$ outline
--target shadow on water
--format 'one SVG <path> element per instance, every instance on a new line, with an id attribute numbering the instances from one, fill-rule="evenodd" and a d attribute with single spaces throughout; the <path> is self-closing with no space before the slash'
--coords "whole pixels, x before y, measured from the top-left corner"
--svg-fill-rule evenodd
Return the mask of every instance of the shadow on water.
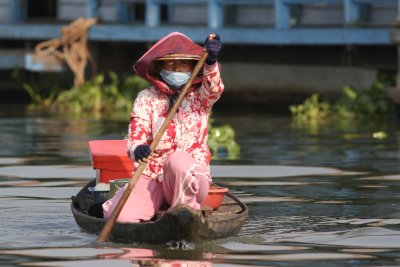
<path id="1" fill-rule="evenodd" d="M 250 207 L 250 215 L 238 236 L 195 244 L 186 243 L 179 247 L 173 243 L 155 246 L 141 244 L 95 243 L 96 236 L 82 231 L 76 224 L 70 210 L 70 198 L 90 179 L 94 177 L 87 148 L 87 141 L 95 139 L 121 139 L 127 128 L 127 121 L 71 120 L 1 110 L 0 115 L 0 200 L 2 237 L 0 241 L 0 266 L 255 266 L 317 266 L 322 263 L 327 266 L 381 266 L 398 265 L 400 258 L 400 206 L 399 198 L 400 180 L 400 132 L 397 124 L 382 126 L 328 125 L 318 129 L 302 128 L 294 125 L 290 118 L 264 115 L 215 116 L 215 124 L 229 123 L 236 131 L 236 137 L 242 151 L 240 159 L 232 161 L 220 160 L 213 162 L 212 171 L 214 182 L 227 187 Z M 388 134 L 386 139 L 374 139 L 372 133 L 384 130 Z"/>

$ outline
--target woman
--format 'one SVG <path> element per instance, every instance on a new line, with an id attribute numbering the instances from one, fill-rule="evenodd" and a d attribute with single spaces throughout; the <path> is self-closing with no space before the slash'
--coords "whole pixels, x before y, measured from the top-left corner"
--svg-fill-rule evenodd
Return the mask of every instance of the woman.
<path id="1" fill-rule="evenodd" d="M 131 114 L 128 138 L 128 154 L 135 162 L 135 168 L 142 162 L 147 162 L 148 166 L 136 184 L 118 218 L 117 222 L 136 222 L 150 220 L 165 202 L 172 209 L 180 205 L 185 204 L 195 209 L 200 209 L 200 204 L 207 195 L 211 180 L 209 164 L 211 157 L 207 142 L 208 135 L 207 128 L 209 114 L 213 105 L 219 98 L 223 92 L 224 86 L 220 77 L 220 65 L 216 62 L 221 49 L 221 43 L 217 34 L 210 34 L 207 38 L 203 48 L 181 33 L 175 32 L 163 38 L 150 48 L 136 63 L 133 68 L 138 75 L 150 82 L 152 86 L 140 92 L 135 101 Z M 169 125 L 154 152 L 150 152 L 150 144 L 167 116 L 169 111 L 181 89 L 187 82 L 196 63 L 206 48 L 209 54 L 201 74 L 196 78 Z M 124 190 L 119 190 L 114 198 L 103 204 L 104 217 L 108 219 L 123 193 Z"/>

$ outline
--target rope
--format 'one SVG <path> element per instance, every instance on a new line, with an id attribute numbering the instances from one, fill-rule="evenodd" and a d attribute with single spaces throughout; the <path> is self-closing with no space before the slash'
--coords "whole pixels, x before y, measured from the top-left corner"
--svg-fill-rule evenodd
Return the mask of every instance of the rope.
<path id="1" fill-rule="evenodd" d="M 52 55 L 59 59 L 64 60 L 75 75 L 74 81 L 74 85 L 79 87 L 81 85 L 85 82 L 84 73 L 88 60 L 93 64 L 93 59 L 87 46 L 88 39 L 87 32 L 89 28 L 97 23 L 97 18 L 92 18 L 86 19 L 78 18 L 69 25 L 61 28 L 62 35 L 60 39 L 55 38 L 50 40 L 39 43 L 35 48 L 35 53 L 40 56 L 45 56 Z M 58 50 L 62 48 L 62 51 Z"/>

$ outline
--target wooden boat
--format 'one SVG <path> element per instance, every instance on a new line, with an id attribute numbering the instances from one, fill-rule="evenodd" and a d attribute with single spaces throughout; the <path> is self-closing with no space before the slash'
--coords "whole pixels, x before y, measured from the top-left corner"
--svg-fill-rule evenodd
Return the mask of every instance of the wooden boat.
<path id="1" fill-rule="evenodd" d="M 151 221 L 138 223 L 116 223 L 110 236 L 111 240 L 134 243 L 163 244 L 172 241 L 184 241 L 195 242 L 232 236 L 239 232 L 248 214 L 248 209 L 246 205 L 240 202 L 232 193 L 226 192 L 221 205 L 218 209 L 212 210 L 194 210 L 187 206 L 183 206 L 170 211 L 161 210 Z M 95 180 L 93 180 L 83 187 L 77 195 L 72 197 L 71 209 L 77 223 L 81 228 L 91 233 L 99 233 L 105 224 L 105 219 L 88 215 L 89 208 L 94 204 L 93 198 L 88 188 L 95 185 Z"/>

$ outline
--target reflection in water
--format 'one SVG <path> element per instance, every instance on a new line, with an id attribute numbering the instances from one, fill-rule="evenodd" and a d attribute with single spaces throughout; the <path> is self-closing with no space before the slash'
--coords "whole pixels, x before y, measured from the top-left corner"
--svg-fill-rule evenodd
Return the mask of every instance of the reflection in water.
<path id="1" fill-rule="evenodd" d="M 363 227 L 363 228 L 351 230 L 331 232 L 317 232 L 295 233 L 285 234 L 281 236 L 279 240 L 275 240 L 278 242 L 286 241 L 291 242 L 308 243 L 326 245 L 335 245 L 355 247 L 382 248 L 400 248 L 400 231 L 396 231 L 379 227 Z"/>
<path id="2" fill-rule="evenodd" d="M 1 254 L 16 255 L 28 256 L 33 257 L 42 258 L 61 259 L 65 259 L 72 258 L 70 259 L 83 258 L 81 259 L 87 258 L 89 259 L 95 257 L 104 257 L 104 255 L 118 255 L 124 253 L 124 249 L 114 248 L 52 248 L 52 249 L 49 248 L 45 249 L 40 249 L 18 250 L 6 250 L 1 252 Z"/>
<path id="3" fill-rule="evenodd" d="M 269 245 L 245 244 L 238 242 L 228 242 L 223 244 L 220 246 L 231 251 L 239 251 L 244 252 L 244 251 L 248 252 L 263 251 L 284 251 L 299 250 L 303 250 L 310 249 L 310 247 L 300 246 L 287 246 L 273 245 Z"/>
<path id="4" fill-rule="evenodd" d="M 114 121 L 106 122 L 86 120 L 72 120 L 56 118 L 31 118 L 0 119 L 0 127 L 1 129 L 0 136 L 1 141 L 0 146 L 1 155 L 14 156 L 23 156 L 33 162 L 39 163 L 42 162 L 62 162 L 66 160 L 74 162 L 81 161 L 88 162 L 87 141 L 93 139 L 122 139 L 127 127 L 126 122 L 122 122 Z"/>
<path id="5" fill-rule="evenodd" d="M 245 261 L 257 261 L 261 260 L 268 261 L 294 261 L 321 260 L 325 261 L 326 260 L 361 259 L 367 259 L 372 258 L 372 256 L 359 254 L 337 253 L 307 253 L 285 254 L 287 253 L 279 255 L 257 255 L 259 254 L 253 255 L 224 255 L 226 254 L 221 255 L 219 254 L 215 256 L 217 258 L 233 260 L 238 260 L 242 262 Z"/>
<path id="6" fill-rule="evenodd" d="M 109 122 L 24 116 L 11 118 L 0 118 L 0 193 L 0 227 L 2 234 L 0 241 L 0 266 L 142 266 L 146 264 L 152 266 L 317 266 L 321 263 L 330 266 L 389 266 L 398 264 L 400 249 L 400 214 L 399 191 L 400 155 L 399 151 L 400 137 L 399 130 L 395 127 L 384 129 L 389 137 L 381 141 L 371 138 L 371 133 L 382 129 L 327 126 L 310 131 L 292 127 L 290 119 L 273 117 L 237 117 L 215 118 L 215 124 L 222 122 L 234 126 L 242 150 L 241 159 L 233 161 L 215 160 L 212 167 L 214 182 L 227 187 L 250 207 L 249 217 L 240 233 L 235 237 L 192 244 L 184 249 L 178 249 L 166 244 L 158 246 L 149 246 L 142 244 L 99 244 L 95 242 L 96 236 L 84 232 L 76 225 L 70 210 L 70 198 L 95 174 L 91 167 L 86 141 L 94 139 L 122 139 L 128 122 Z"/>
<path id="7" fill-rule="evenodd" d="M 16 255 L 40 259 L 42 262 L 30 262 L 24 263 L 24 266 L 96 266 L 91 264 L 97 263 L 101 266 L 161 266 L 188 267 L 208 267 L 213 266 L 212 262 L 203 260 L 199 261 L 170 259 L 155 258 L 159 253 L 154 250 L 142 248 L 132 248 L 122 247 L 118 249 L 108 248 L 66 248 L 44 249 L 18 250 L 12 250 L 0 251 L 0 255 Z M 210 253 L 205 253 L 203 257 L 205 259 L 213 257 Z M 45 259 L 53 260 L 51 261 L 42 261 Z M 100 259 L 102 260 L 93 260 L 93 258 Z M 58 259 L 62 261 L 53 261 Z"/>
<path id="8" fill-rule="evenodd" d="M 61 267 L 80 267 L 85 266 L 108 267 L 134 267 L 145 266 L 168 267 L 209 267 L 214 266 L 211 262 L 201 261 L 170 260 L 157 260 L 153 259 L 151 260 L 147 259 L 135 260 L 122 260 L 114 259 L 112 260 L 105 259 L 101 260 L 93 260 L 71 261 L 43 262 L 31 263 L 27 263 L 23 266 L 38 266 Z"/>
<path id="9" fill-rule="evenodd" d="M 392 181 L 400 181 L 400 175 L 384 175 L 380 176 L 366 177 L 360 178 L 360 180 L 370 180 L 385 181 L 383 180 Z"/>

